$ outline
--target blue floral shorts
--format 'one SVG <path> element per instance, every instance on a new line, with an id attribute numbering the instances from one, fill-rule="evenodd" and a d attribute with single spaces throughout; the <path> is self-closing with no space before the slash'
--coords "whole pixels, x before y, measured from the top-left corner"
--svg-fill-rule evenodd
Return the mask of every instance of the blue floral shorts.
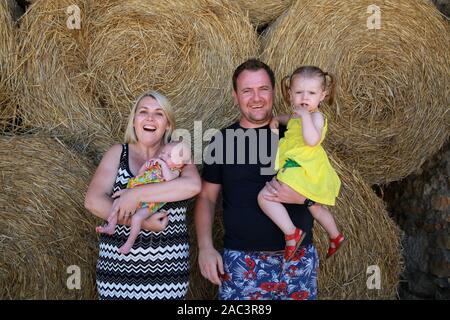
<path id="1" fill-rule="evenodd" d="M 287 264 L 283 258 L 283 253 L 256 252 L 238 251 L 225 249 L 223 254 L 224 268 L 225 273 L 222 277 L 222 285 L 219 289 L 219 300 L 313 300 L 317 298 L 317 278 L 319 263 L 318 254 L 313 244 L 301 247 L 294 256 Z"/>

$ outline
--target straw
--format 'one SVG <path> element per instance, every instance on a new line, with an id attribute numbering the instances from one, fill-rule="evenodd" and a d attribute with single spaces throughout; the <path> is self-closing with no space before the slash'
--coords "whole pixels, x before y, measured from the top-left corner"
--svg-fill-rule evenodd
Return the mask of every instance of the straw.
<path id="1" fill-rule="evenodd" d="M 94 229 L 96 223 L 92 215 L 85 210 L 83 206 L 87 186 L 95 169 L 88 160 L 70 150 L 54 138 L 31 136 L 16 136 L 12 137 L 2 136 L 0 140 L 0 181 L 2 198 L 0 196 L 0 253 L 0 299 L 92 299 L 96 297 L 95 282 L 95 265 L 98 249 L 98 244 Z M 70 289 L 72 285 L 77 285 L 76 279 L 70 277 L 75 274 L 72 267 L 80 271 L 80 289 Z"/>
<path id="2" fill-rule="evenodd" d="M 289 74 L 297 67 L 303 65 L 316 65 L 336 75 L 338 80 L 336 105 L 321 108 L 328 118 L 330 125 L 329 135 L 325 142 L 328 148 L 336 151 L 343 160 L 361 173 L 363 178 L 370 184 L 385 183 L 401 179 L 419 168 L 427 158 L 440 149 L 449 135 L 450 51 L 450 34 L 448 24 L 430 1 L 416 0 L 384 1 L 378 5 L 381 13 L 381 29 L 367 29 L 368 22 L 374 14 L 369 10 L 374 1 L 367 0 L 347 1 L 313 0 L 295 1 L 293 5 L 265 34 L 262 58 L 274 68 L 278 79 Z M 277 100 L 277 112 L 288 112 L 291 108 L 282 103 L 280 93 Z"/>

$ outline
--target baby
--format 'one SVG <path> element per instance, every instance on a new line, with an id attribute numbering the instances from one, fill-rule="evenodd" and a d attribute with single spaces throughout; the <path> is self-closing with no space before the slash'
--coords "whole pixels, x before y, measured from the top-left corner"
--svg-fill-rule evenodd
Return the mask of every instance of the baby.
<path id="1" fill-rule="evenodd" d="M 183 142 L 170 142 L 164 146 L 156 158 L 149 159 L 140 169 L 137 176 L 133 177 L 128 180 L 127 188 L 133 188 L 144 184 L 161 182 L 166 181 L 171 181 L 179 176 L 184 165 L 190 162 L 190 152 Z M 138 210 L 134 214 L 131 219 L 131 227 L 130 234 L 125 244 L 119 248 L 119 252 L 126 255 L 131 249 L 140 232 L 143 221 L 162 208 L 166 204 L 161 202 L 155 203 L 150 203 L 144 202 L 139 204 Z M 100 233 L 113 234 L 117 223 L 117 213 L 112 213 L 109 217 L 106 225 L 97 227 L 96 231 Z"/>

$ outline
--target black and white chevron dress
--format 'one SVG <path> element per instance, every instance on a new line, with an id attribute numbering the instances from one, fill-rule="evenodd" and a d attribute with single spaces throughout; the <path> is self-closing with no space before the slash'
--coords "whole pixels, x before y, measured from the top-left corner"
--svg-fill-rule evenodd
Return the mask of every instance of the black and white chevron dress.
<path id="1" fill-rule="evenodd" d="M 130 232 L 130 227 L 121 225 L 117 225 L 115 232 L 112 236 L 102 234 L 100 238 L 99 256 L 96 269 L 96 282 L 100 299 L 184 299 L 188 289 L 189 267 L 189 241 L 186 222 L 187 201 L 179 201 L 166 204 L 162 209 L 169 212 L 169 223 L 165 230 L 160 232 L 141 231 L 131 251 L 126 255 L 118 254 L 118 248 L 124 244 Z M 129 169 L 128 158 L 128 145 L 124 143 L 121 155 L 120 164 L 113 192 L 126 188 L 128 179 L 133 176 Z"/>

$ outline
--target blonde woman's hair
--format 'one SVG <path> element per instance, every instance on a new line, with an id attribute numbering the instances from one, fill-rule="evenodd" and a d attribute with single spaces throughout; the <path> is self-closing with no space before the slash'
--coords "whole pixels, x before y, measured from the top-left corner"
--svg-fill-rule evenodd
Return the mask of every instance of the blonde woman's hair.
<path id="1" fill-rule="evenodd" d="M 134 128 L 134 119 L 136 114 L 137 108 L 142 99 L 146 97 L 150 97 L 155 99 L 158 103 L 162 109 L 169 123 L 169 127 L 166 131 L 164 135 L 164 144 L 166 144 L 170 141 L 172 133 L 176 128 L 174 114 L 172 106 L 167 97 L 160 93 L 153 90 L 151 90 L 144 93 L 137 98 L 130 112 L 124 138 L 125 143 L 137 143 L 138 140 Z"/>

